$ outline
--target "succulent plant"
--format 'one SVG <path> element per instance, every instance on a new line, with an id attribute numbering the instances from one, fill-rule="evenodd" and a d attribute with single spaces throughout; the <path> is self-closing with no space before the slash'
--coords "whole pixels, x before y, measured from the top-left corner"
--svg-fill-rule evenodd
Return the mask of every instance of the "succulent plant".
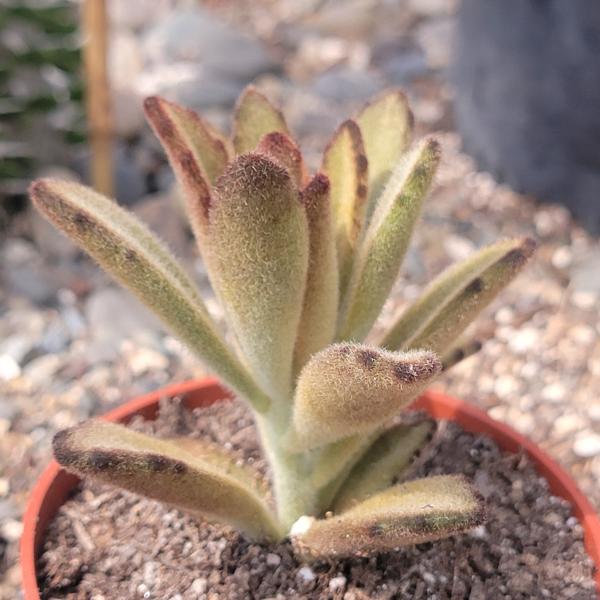
<path id="1" fill-rule="evenodd" d="M 235 350 L 228 346 L 191 281 L 167 248 L 136 218 L 113 201 L 75 183 L 41 179 L 33 183 L 30 195 L 40 211 L 161 317 L 165 324 L 236 394 L 249 403 L 270 469 L 271 487 L 248 465 L 241 465 L 224 449 L 196 439 L 157 439 L 102 420 L 92 420 L 59 433 L 54 440 L 55 457 L 67 470 L 158 499 L 200 516 L 233 525 L 256 540 L 275 541 L 290 535 L 300 555 L 308 557 L 363 555 L 447 536 L 481 524 L 484 512 L 479 495 L 462 475 L 444 475 L 396 484 L 413 456 L 429 440 L 434 425 L 426 419 L 410 425 L 395 418 L 439 373 L 478 349 L 478 344 L 460 337 L 473 319 L 521 269 L 536 248 L 530 239 L 506 240 L 487 247 L 438 276 L 377 342 L 365 343 L 396 278 L 440 156 L 439 144 L 431 137 L 412 144 L 412 115 L 401 91 L 386 92 L 340 126 L 325 151 L 321 170 L 311 177 L 281 113 L 251 86 L 238 101 L 230 140 L 193 112 L 157 97 L 145 101 L 147 117 L 164 146 L 183 191 L 189 218 L 213 287 L 225 311 Z"/>

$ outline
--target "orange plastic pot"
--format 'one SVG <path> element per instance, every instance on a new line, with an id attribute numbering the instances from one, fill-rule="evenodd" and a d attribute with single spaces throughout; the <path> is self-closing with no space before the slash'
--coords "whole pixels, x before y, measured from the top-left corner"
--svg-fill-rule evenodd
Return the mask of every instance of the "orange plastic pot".
<path id="1" fill-rule="evenodd" d="M 481 410 L 467 403 L 438 392 L 428 391 L 414 403 L 413 408 L 424 410 L 434 418 L 455 421 L 468 431 L 488 435 L 504 450 L 510 452 L 523 452 L 529 456 L 540 474 L 547 480 L 552 493 L 565 499 L 571 504 L 573 513 L 579 520 L 585 532 L 585 546 L 596 567 L 596 582 L 600 598 L 600 520 L 591 504 L 578 488 L 574 481 L 553 459 L 533 443 L 506 425 L 494 420 Z M 24 516 L 24 527 L 20 549 L 23 585 L 25 600 L 40 600 L 37 576 L 36 563 L 47 526 L 79 481 L 77 477 L 65 471 L 53 460 L 40 477 L 33 491 Z M 232 397 L 216 379 L 209 378 L 168 386 L 133 400 L 105 415 L 104 419 L 127 423 L 133 416 L 140 415 L 147 419 L 155 419 L 159 400 L 166 397 L 182 396 L 184 406 L 189 409 L 206 406 Z"/>

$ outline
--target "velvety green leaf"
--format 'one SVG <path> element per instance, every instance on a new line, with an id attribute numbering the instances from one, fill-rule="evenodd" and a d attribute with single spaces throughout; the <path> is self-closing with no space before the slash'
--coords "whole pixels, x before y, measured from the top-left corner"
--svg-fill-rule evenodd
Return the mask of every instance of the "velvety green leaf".
<path id="1" fill-rule="evenodd" d="M 361 341 L 368 333 L 380 312 L 393 286 L 410 240 L 416 220 L 420 213 L 422 203 L 432 181 L 440 157 L 439 144 L 433 139 L 429 138 L 424 140 L 403 158 L 390 179 L 380 200 L 355 259 L 347 295 L 343 300 L 340 326 L 337 339 Z"/>
<path id="2" fill-rule="evenodd" d="M 71 182 L 43 179 L 35 182 L 30 189 L 33 202 L 43 215 L 92 256 L 104 269 L 154 311 L 177 336 L 231 387 L 260 410 L 265 410 L 270 402 L 240 363 L 224 344 L 193 284 L 163 244 L 131 213 L 125 210 L 109 199 L 84 186 Z"/>
<path id="3" fill-rule="evenodd" d="M 409 347 L 412 340 L 437 316 L 442 312 L 450 301 L 484 271 L 511 250 L 520 247 L 522 240 L 507 240 L 486 247 L 478 251 L 465 260 L 450 267 L 430 283 L 421 296 L 409 307 L 402 313 L 379 344 L 391 350 L 398 350 Z"/>
<path id="4" fill-rule="evenodd" d="M 329 558 L 351 556 L 365 556 L 380 552 L 392 551 L 399 547 L 437 540 L 472 528 L 481 524 L 485 517 L 482 499 L 462 476 L 450 475 L 441 475 L 399 484 L 375 495 L 337 516 L 320 520 L 303 520 L 292 528 L 292 540 L 297 551 L 306 558 Z"/>
<path id="5" fill-rule="evenodd" d="M 309 236 L 306 213 L 298 192 L 287 171 L 264 155 L 250 153 L 241 156 L 231 163 L 217 183 L 209 215 L 210 266 L 219 296 L 223 303 L 231 326 L 248 364 L 261 384 L 275 398 L 288 400 L 291 393 L 292 362 L 294 346 L 303 304 L 308 263 Z"/>
<path id="6" fill-rule="evenodd" d="M 248 86 L 239 98 L 235 111 L 233 125 L 233 144 L 237 153 L 240 154 L 255 150 L 263 136 L 269 133 L 277 131 L 291 137 L 290 133 L 282 113 L 270 103 L 268 99 L 253 86 Z"/>
<path id="7" fill-rule="evenodd" d="M 329 143 L 324 153 L 322 168 L 324 173 L 328 176 L 331 186 L 331 200 L 334 217 L 336 242 L 340 275 L 340 294 L 344 294 L 350 277 L 354 255 L 360 239 L 366 212 L 368 173 L 368 164 L 359 127 L 355 121 L 347 120 L 340 126 Z"/>
<path id="8" fill-rule="evenodd" d="M 289 447 L 298 450 L 304 450 L 321 446 L 358 433 L 366 434 L 380 427 L 411 401 L 441 371 L 441 363 L 435 354 L 428 352 L 394 353 L 364 345 L 344 343 L 331 345 L 312 357 L 300 374 L 296 389 L 293 417 L 293 429 L 289 435 Z"/>
<path id="9" fill-rule="evenodd" d="M 391 90 L 383 94 L 365 106 L 358 116 L 357 121 L 361 131 L 369 164 L 369 173 L 368 184 L 369 190 L 368 201 L 367 220 L 369 220 L 374 211 L 378 200 L 393 170 L 403 154 L 410 145 L 414 121 L 405 96 L 400 90 Z"/>
<path id="10" fill-rule="evenodd" d="M 267 501 L 268 488 L 250 468 L 239 466 L 233 457 L 214 445 L 198 440 L 165 440 L 135 432 L 123 426 L 98 420 L 93 420 L 57 433 L 53 442 L 55 457 L 60 464 L 71 472 L 122 488 L 169 504 L 193 514 L 232 525 L 256 539 L 279 539 L 278 527 Z"/>
<path id="11" fill-rule="evenodd" d="M 382 433 L 365 453 L 361 459 L 351 472 L 336 497 L 333 509 L 335 513 L 343 512 L 374 494 L 391 486 L 409 465 L 414 456 L 428 440 L 434 428 L 434 422 L 429 419 L 420 423 L 412 425 L 399 424 Z"/>
<path id="12" fill-rule="evenodd" d="M 177 168 L 179 167 L 179 155 L 187 150 L 192 151 L 195 157 L 201 165 L 208 178 L 209 182 L 213 183 L 223 171 L 230 158 L 226 139 L 213 127 L 201 118 L 196 112 L 159 97 L 149 97 L 144 101 L 144 106 L 148 120 Z"/>
<path id="13" fill-rule="evenodd" d="M 454 341 L 463 333 L 466 328 L 474 319 L 523 268 L 536 249 L 536 244 L 534 240 L 526 238 L 517 242 L 493 263 L 472 279 L 444 305 L 442 309 L 406 344 L 408 348 L 426 348 L 438 353 L 443 354 Z"/>
<path id="14" fill-rule="evenodd" d="M 205 231 L 211 199 L 210 186 L 222 172 L 229 159 L 229 154 L 226 140 L 212 128 L 194 112 L 158 97 L 148 97 L 144 103 L 145 113 L 150 124 L 163 145 L 184 193 L 186 208 L 191 224 L 201 249 L 204 245 Z"/>
<path id="15" fill-rule="evenodd" d="M 300 195 L 307 215 L 309 234 L 309 258 L 303 307 L 296 341 L 294 357 L 294 372 L 298 373 L 310 356 L 322 349 L 333 340 L 337 320 L 338 300 L 339 291 L 337 261 L 329 194 L 329 182 L 323 174 L 316 174 Z"/>

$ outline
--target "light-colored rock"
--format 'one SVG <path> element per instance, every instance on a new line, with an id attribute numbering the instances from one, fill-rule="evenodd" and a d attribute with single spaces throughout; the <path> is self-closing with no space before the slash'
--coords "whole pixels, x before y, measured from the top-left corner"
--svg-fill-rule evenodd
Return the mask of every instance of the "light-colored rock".
<path id="1" fill-rule="evenodd" d="M 578 436 L 573 445 L 573 450 L 576 455 L 581 458 L 591 458 L 600 455 L 600 434 L 588 430 L 588 431 L 583 432 Z"/>
<path id="2" fill-rule="evenodd" d="M 281 561 L 281 557 L 279 555 L 272 553 L 268 553 L 266 557 L 266 564 L 272 567 L 276 567 L 280 565 Z"/>
<path id="3" fill-rule="evenodd" d="M 171 12 L 148 32 L 143 42 L 144 54 L 152 64 L 166 64 L 182 61 L 201 64 L 216 74 L 220 74 L 238 81 L 250 81 L 259 74 L 273 69 L 274 65 L 260 42 L 241 32 L 234 29 L 198 7 L 191 7 Z"/>
<path id="4" fill-rule="evenodd" d="M 17 361 L 13 357 L 8 354 L 0 354 L 0 381 L 9 381 L 18 377 L 21 373 L 21 369 Z"/>
<path id="5" fill-rule="evenodd" d="M 343 591 L 346 586 L 347 580 L 345 576 L 341 575 L 331 578 L 328 585 L 330 591 L 334 593 Z"/>
<path id="6" fill-rule="evenodd" d="M 306 583 L 310 582 L 316 579 L 316 575 L 310 567 L 306 566 L 299 569 L 297 573 L 296 577 L 303 582 Z"/>

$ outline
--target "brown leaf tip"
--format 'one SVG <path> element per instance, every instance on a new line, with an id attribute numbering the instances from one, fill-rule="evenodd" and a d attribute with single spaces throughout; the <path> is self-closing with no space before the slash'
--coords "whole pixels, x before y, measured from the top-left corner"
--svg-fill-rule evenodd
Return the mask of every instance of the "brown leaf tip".
<path id="1" fill-rule="evenodd" d="M 171 138 L 174 134 L 174 127 L 172 121 L 165 111 L 165 105 L 169 104 L 167 101 L 157 96 L 151 96 L 144 99 L 143 106 L 144 111 L 148 120 L 155 129 L 159 137 L 167 139 Z"/>
<path id="2" fill-rule="evenodd" d="M 237 157 L 237 159 L 228 165 L 223 173 L 216 182 L 216 188 L 220 193 L 221 199 L 228 198 L 241 192 L 245 195 L 254 195 L 258 197 L 274 197 L 281 196 L 277 192 L 287 188 L 291 188 L 291 179 L 286 169 L 270 158 L 263 154 L 254 152 L 250 152 Z"/>
<path id="3" fill-rule="evenodd" d="M 535 252 L 539 244 L 532 238 L 527 237 L 522 240 L 519 247 L 511 250 L 504 255 L 501 260 L 506 264 L 511 266 L 517 269 L 524 265 Z"/>
<path id="4" fill-rule="evenodd" d="M 299 160 L 299 150 L 295 142 L 290 137 L 283 133 L 278 131 L 274 131 L 264 135 L 259 144 L 259 150 L 271 151 L 277 155 L 288 154 L 294 161 Z"/>
<path id="5" fill-rule="evenodd" d="M 41 178 L 33 181 L 29 186 L 29 194 L 32 199 L 35 203 L 43 202 L 43 198 L 49 191 L 48 186 L 49 180 L 45 178 Z"/>
<path id="6" fill-rule="evenodd" d="M 408 358 L 400 360 L 393 366 L 393 374 L 398 380 L 404 383 L 413 383 L 427 379 L 441 372 L 442 368 L 442 364 L 440 358 L 432 352 L 423 352 L 420 356 L 413 358 Z"/>
<path id="7" fill-rule="evenodd" d="M 329 194 L 330 188 L 330 183 L 329 179 L 325 174 L 318 172 L 312 178 L 301 193 L 301 198 L 304 203 L 308 205 Z"/>
<path id="8" fill-rule="evenodd" d="M 76 464 L 79 458 L 79 454 L 73 450 L 71 445 L 73 428 L 69 428 L 60 431 L 55 434 L 52 443 L 53 454 L 59 464 L 66 467 Z"/>

